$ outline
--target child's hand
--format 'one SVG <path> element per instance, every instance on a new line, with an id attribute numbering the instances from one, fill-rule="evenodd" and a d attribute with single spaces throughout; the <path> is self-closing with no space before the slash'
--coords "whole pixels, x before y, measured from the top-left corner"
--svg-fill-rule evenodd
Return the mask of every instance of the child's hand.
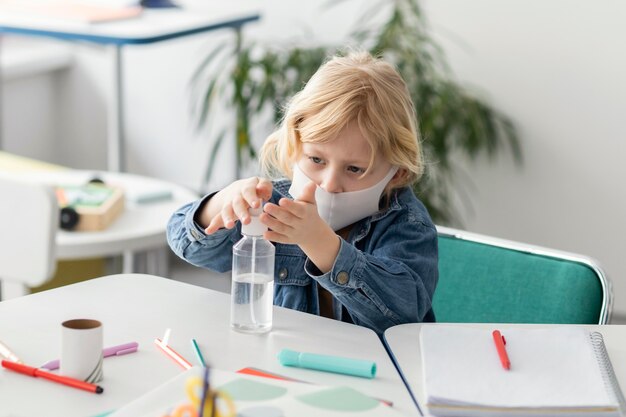
<path id="1" fill-rule="evenodd" d="M 240 220 L 244 225 L 250 222 L 249 208 L 257 208 L 261 207 L 263 200 L 269 200 L 271 196 L 273 187 L 271 182 L 265 178 L 253 177 L 236 181 L 231 184 L 219 192 L 209 200 L 200 216 L 201 224 L 209 224 L 205 229 L 205 233 L 209 235 L 223 227 L 231 229 L 235 226 L 236 220 Z"/>
<path id="2" fill-rule="evenodd" d="M 278 205 L 269 203 L 264 206 L 264 213 L 260 217 L 261 221 L 269 227 L 271 231 L 266 232 L 265 237 L 269 240 L 281 243 L 293 244 L 297 244 L 301 246 L 306 246 L 311 243 L 320 241 L 319 237 L 321 232 L 328 234 L 329 231 L 334 234 L 325 221 L 319 216 L 315 200 L 315 193 L 316 187 L 315 183 L 311 182 L 304 187 L 301 197 L 296 200 L 291 200 L 287 198 L 281 198 Z"/>

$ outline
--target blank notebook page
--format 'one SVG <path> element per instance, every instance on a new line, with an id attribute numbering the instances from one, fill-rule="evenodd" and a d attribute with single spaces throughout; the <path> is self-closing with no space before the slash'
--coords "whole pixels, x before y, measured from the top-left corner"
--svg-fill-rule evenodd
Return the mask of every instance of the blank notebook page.
<path id="1" fill-rule="evenodd" d="M 511 364 L 510 371 L 504 370 L 497 353 L 492 335 L 493 329 L 483 329 L 449 326 L 422 326 L 420 337 L 424 376 L 424 385 L 429 403 L 499 407 L 585 407 L 617 405 L 617 400 L 610 395 L 603 379 L 588 331 L 574 327 L 560 327 L 549 329 L 500 329 L 506 340 L 506 348 Z"/>

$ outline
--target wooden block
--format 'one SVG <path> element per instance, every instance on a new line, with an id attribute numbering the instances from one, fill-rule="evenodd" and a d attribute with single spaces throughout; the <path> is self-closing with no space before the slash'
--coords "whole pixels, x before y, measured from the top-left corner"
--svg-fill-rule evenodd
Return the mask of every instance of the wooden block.
<path id="1" fill-rule="evenodd" d="M 82 186 L 66 186 L 57 188 L 57 196 L 59 200 L 60 207 L 72 207 L 79 215 L 79 220 L 76 226 L 73 230 L 78 231 L 98 231 L 106 229 L 122 212 L 124 208 L 124 194 L 122 189 L 99 184 L 87 184 Z"/>

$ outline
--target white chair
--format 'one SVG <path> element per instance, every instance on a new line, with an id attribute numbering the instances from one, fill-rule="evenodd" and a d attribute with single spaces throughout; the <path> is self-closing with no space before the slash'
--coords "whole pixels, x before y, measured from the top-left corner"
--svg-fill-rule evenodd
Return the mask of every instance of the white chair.
<path id="1" fill-rule="evenodd" d="M 48 186 L 20 181 L 12 178 L 0 177 L 0 300 L 16 297 L 26 294 L 29 287 L 41 285 L 51 278 L 56 268 L 55 249 L 55 241 L 59 218 L 59 210 L 57 201 L 53 190 Z"/>

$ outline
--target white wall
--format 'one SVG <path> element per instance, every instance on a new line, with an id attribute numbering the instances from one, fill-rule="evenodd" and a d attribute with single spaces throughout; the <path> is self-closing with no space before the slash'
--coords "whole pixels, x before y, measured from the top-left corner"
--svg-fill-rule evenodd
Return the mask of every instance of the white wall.
<path id="1" fill-rule="evenodd" d="M 626 84 L 621 80 L 626 72 L 625 24 L 626 3 L 618 0 L 553 0 L 545 2 L 482 0 L 431 0 L 423 3 L 438 40 L 444 47 L 455 75 L 514 118 L 519 127 L 525 159 L 523 167 L 517 168 L 507 156 L 492 163 L 482 160 L 473 165 L 460 161 L 474 187 L 472 191 L 473 210 L 466 211 L 462 218 L 468 230 L 589 255 L 598 259 L 612 277 L 617 295 L 616 312 L 626 315 L 626 267 L 620 262 L 626 200 L 621 182 L 625 177 L 625 129 L 621 118 L 626 108 Z M 125 72 L 128 169 L 134 172 L 162 177 L 199 189 L 209 146 L 205 133 L 194 134 L 188 110 L 188 79 L 206 51 L 229 34 L 227 30 L 154 45 L 127 48 L 124 53 Z M 82 159 L 64 151 L 62 163 L 80 168 L 105 168 L 104 128 L 107 122 L 103 104 L 107 93 L 107 55 L 100 49 L 82 45 L 74 47 L 76 61 L 71 71 L 65 74 L 58 93 L 63 110 L 60 149 L 83 149 L 89 156 Z M 236 1 L 243 6 L 262 7 L 263 21 L 249 25 L 245 33 L 256 38 L 284 40 L 296 37 L 330 42 L 343 38 L 364 6 L 362 1 L 344 2 L 329 11 L 319 11 L 325 1 L 305 2 L 263 1 Z M 219 186 L 232 180 L 232 154 L 224 153 L 212 186 Z M 222 110 L 213 120 L 225 124 L 233 116 Z M 219 8 L 219 2 L 196 1 L 200 5 Z"/>
<path id="2" fill-rule="evenodd" d="M 596 258 L 613 280 L 616 296 L 615 312 L 624 314 L 626 310 L 626 266 L 623 261 L 626 203 L 623 181 L 626 177 L 626 128 L 624 122 L 626 111 L 626 42 L 626 3 L 619 1 L 587 1 L 553 0 L 546 2 L 479 0 L 437 0 L 424 3 L 424 8 L 458 78 L 482 91 L 501 109 L 513 117 L 519 126 L 525 159 L 522 169 L 517 169 L 507 157 L 492 165 L 483 160 L 466 168 L 468 176 L 475 185 L 473 192 L 473 213 L 465 214 L 465 225 L 469 230 L 584 254 Z"/>
<path id="3" fill-rule="evenodd" d="M 56 143 L 59 133 L 61 116 L 56 105 L 59 89 L 59 81 L 71 63 L 71 54 L 66 47 L 51 42 L 25 43 L 18 39 L 0 39 L 0 87 L 1 95 L 0 144 L 3 149 L 8 149 L 18 154 L 27 154 L 34 158 L 45 159 L 55 158 L 57 153 Z"/>

